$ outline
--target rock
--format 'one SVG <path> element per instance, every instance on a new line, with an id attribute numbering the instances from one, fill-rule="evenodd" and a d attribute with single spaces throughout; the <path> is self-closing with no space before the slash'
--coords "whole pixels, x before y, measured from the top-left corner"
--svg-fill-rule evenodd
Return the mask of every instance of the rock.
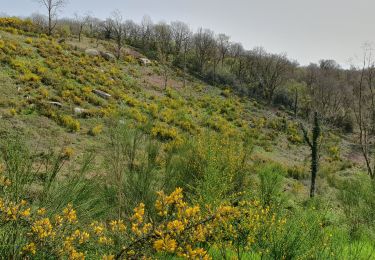
<path id="1" fill-rule="evenodd" d="M 100 52 L 98 50 L 94 49 L 86 49 L 85 52 L 87 55 L 95 57 L 98 56 L 100 56 Z"/>
<path id="2" fill-rule="evenodd" d="M 105 99 L 107 99 L 111 97 L 111 95 L 103 91 L 99 90 L 93 90 L 93 94 L 94 93 L 101 97 Z"/>
<path id="3" fill-rule="evenodd" d="M 116 60 L 116 58 L 112 53 L 106 52 L 100 52 L 100 54 L 105 60 L 110 61 Z"/>
<path id="4" fill-rule="evenodd" d="M 74 109 L 74 114 L 79 115 L 80 115 L 86 112 L 86 110 L 82 108 L 76 107 Z"/>
<path id="5" fill-rule="evenodd" d="M 50 102 L 46 102 L 49 104 L 57 107 L 61 107 L 59 108 L 63 107 L 62 103 L 53 101 L 48 101 Z"/>
<path id="6" fill-rule="evenodd" d="M 149 59 L 145 58 L 139 58 L 139 60 L 141 64 L 142 65 L 146 66 L 151 64 L 151 61 Z"/>

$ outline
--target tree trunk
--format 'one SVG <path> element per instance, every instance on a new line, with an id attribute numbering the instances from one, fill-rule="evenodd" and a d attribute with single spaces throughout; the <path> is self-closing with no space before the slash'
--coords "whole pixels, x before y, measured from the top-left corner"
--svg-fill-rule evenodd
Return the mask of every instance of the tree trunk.
<path id="1" fill-rule="evenodd" d="M 166 65 L 164 65 L 164 89 L 166 90 L 167 89 L 168 81 L 168 73 Z"/>
<path id="2" fill-rule="evenodd" d="M 310 194 L 310 198 L 312 198 L 315 196 L 316 184 L 316 178 L 318 170 L 319 158 L 318 154 L 319 144 L 319 139 L 321 132 L 319 120 L 317 111 L 314 114 L 314 124 L 312 134 L 312 140 L 310 140 L 310 139 L 307 132 L 303 127 L 302 129 L 304 134 L 304 138 L 305 140 L 308 144 L 311 150 L 311 179 Z"/>
<path id="3" fill-rule="evenodd" d="M 318 141 L 320 134 L 320 126 L 317 112 L 315 112 L 314 116 L 314 120 L 313 137 L 311 149 L 311 181 L 310 198 L 314 197 L 315 193 L 315 185 L 318 168 Z"/>
<path id="4" fill-rule="evenodd" d="M 297 109 L 298 105 L 298 92 L 299 91 L 295 90 L 295 94 L 294 107 L 294 116 L 296 119 L 297 115 L 297 111 L 298 107 Z"/>
<path id="5" fill-rule="evenodd" d="M 52 34 L 52 17 L 51 10 L 49 10 L 48 21 L 48 35 L 51 36 Z"/>

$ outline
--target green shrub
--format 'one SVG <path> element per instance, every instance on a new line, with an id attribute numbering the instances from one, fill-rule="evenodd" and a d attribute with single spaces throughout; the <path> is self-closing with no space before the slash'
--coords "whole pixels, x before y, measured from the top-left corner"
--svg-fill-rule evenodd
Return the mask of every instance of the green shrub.
<path id="1" fill-rule="evenodd" d="M 75 132 L 79 131 L 80 129 L 80 122 L 72 117 L 68 115 L 60 115 L 58 119 L 61 125 L 69 129 L 70 131 Z"/>
<path id="2" fill-rule="evenodd" d="M 302 166 L 299 166 L 295 165 L 293 166 L 288 168 L 287 171 L 288 176 L 292 178 L 297 180 L 301 180 L 306 179 L 309 175 L 309 170 Z"/>
<path id="3" fill-rule="evenodd" d="M 102 133 L 103 129 L 103 125 L 99 124 L 100 125 L 97 125 L 93 127 L 89 130 L 89 135 L 96 136 Z"/>
<path id="4" fill-rule="evenodd" d="M 368 176 L 361 176 L 361 175 L 356 178 L 344 181 L 340 188 L 340 192 L 338 197 L 341 202 L 341 206 L 346 217 L 347 224 L 349 229 L 349 233 L 352 238 L 357 238 L 364 234 L 370 234 L 372 236 L 375 225 L 375 183 L 372 179 L 371 181 Z"/>
<path id="5" fill-rule="evenodd" d="M 258 170 L 258 175 L 260 180 L 259 187 L 259 197 L 263 205 L 268 205 L 279 204 L 281 197 L 281 191 L 283 183 L 283 179 L 285 175 L 285 171 L 281 166 L 274 164 L 262 165 Z"/>

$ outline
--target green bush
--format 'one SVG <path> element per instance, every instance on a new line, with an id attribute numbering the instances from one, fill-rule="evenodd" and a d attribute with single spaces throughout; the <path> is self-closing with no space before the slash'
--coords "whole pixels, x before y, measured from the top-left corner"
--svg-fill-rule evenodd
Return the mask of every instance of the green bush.
<path id="1" fill-rule="evenodd" d="M 283 183 L 283 179 L 285 175 L 285 171 L 281 166 L 274 164 L 270 164 L 262 166 L 258 169 L 258 175 L 260 180 L 258 193 L 260 199 L 263 204 L 268 206 L 280 203 L 281 196 L 281 192 Z"/>

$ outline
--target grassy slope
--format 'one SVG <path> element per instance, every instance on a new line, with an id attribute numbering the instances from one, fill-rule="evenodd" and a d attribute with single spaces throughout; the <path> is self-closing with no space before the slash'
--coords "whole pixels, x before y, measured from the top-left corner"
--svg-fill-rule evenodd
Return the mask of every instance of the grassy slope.
<path id="1" fill-rule="evenodd" d="M 17 50 L 4 55 L 12 60 L 20 61 L 24 64 L 19 68 L 7 60 L 0 65 L 0 112 L 1 116 L 0 134 L 19 133 L 32 145 L 41 149 L 71 147 L 80 155 L 85 149 L 94 149 L 101 155 L 105 148 L 106 135 L 90 136 L 88 133 L 93 126 L 104 125 L 104 133 L 107 129 L 107 118 L 120 111 L 122 119 L 140 124 L 145 118 L 153 124 L 156 129 L 163 127 L 168 131 L 176 131 L 178 136 L 185 139 L 207 128 L 235 136 L 241 136 L 250 127 L 256 129 L 257 145 L 252 156 L 253 161 L 272 161 L 283 164 L 291 173 L 294 169 L 299 177 L 287 179 L 285 189 L 299 197 L 307 197 L 308 187 L 309 152 L 306 146 L 300 143 L 291 142 L 288 138 L 297 128 L 292 119 L 284 112 L 270 110 L 246 98 L 239 98 L 218 88 L 210 86 L 190 77 L 186 88 L 182 88 L 181 72 L 170 69 L 169 89 L 164 91 L 161 69 L 157 64 L 149 67 L 141 67 L 134 56 L 140 55 L 130 49 L 125 50 L 132 55 L 127 55 L 125 61 L 111 62 L 84 56 L 84 48 L 95 48 L 96 44 L 87 39 L 81 44 L 73 40 L 64 45 L 42 38 L 33 38 L 29 39 L 25 36 L 11 34 L 0 31 L 0 36 L 6 45 L 18 43 Z M 349 168 L 347 161 L 353 158 L 354 165 L 359 162 L 357 152 L 353 150 L 349 137 L 328 136 L 326 140 L 327 146 L 323 151 L 321 177 L 318 181 L 318 189 L 324 189 L 327 197 L 335 193 L 333 181 L 337 178 L 345 177 L 357 171 L 357 167 Z M 50 114 L 69 115 L 80 122 L 81 128 L 76 132 L 71 132 Z M 332 163 L 328 160 L 330 146 L 339 146 L 342 159 Z M 287 117 L 288 125 L 292 126 L 291 130 L 280 131 L 280 125 L 271 128 L 272 122 L 279 122 L 283 117 Z M 107 101 L 88 92 L 93 89 L 100 89 L 111 94 L 112 98 Z M 73 114 L 73 107 L 80 107 L 92 111 L 87 119 Z M 26 74 L 22 66 L 43 80 L 21 79 L 19 75 Z M 64 108 L 57 108 L 46 104 L 50 101 L 57 101 L 63 104 Z M 57 82 L 53 84 L 44 83 L 43 78 L 51 78 Z M 98 47 L 103 50 L 109 46 L 105 43 Z M 28 54 L 22 54 L 21 50 L 29 50 Z M 62 72 L 62 65 L 68 71 Z M 171 139 L 176 139 L 173 133 Z"/>

